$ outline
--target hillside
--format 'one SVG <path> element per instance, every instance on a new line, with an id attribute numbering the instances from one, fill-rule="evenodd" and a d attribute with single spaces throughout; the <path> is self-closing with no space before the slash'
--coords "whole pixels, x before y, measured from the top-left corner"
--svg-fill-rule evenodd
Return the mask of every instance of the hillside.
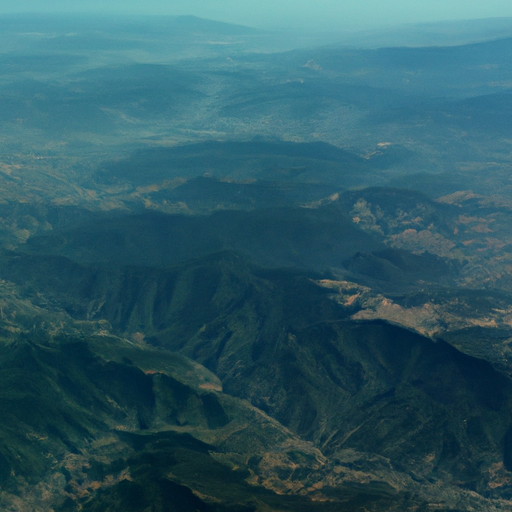
<path id="1" fill-rule="evenodd" d="M 512 207 L 510 131 L 511 47 L 510 20 L 487 20 L 401 28 L 392 34 L 369 32 L 342 44 L 314 47 L 306 43 L 328 35 L 270 33 L 193 17 L 126 17 L 0 15 L 0 445 L 0 509 L 21 512 L 295 512 L 512 511 Z M 425 41 L 421 47 L 395 45 L 396 41 Z"/>
<path id="2" fill-rule="evenodd" d="M 227 456 L 215 460 L 249 469 L 254 482 L 276 492 L 284 487 L 292 494 L 312 486 L 304 496 L 304 508 L 317 494 L 351 511 L 350 499 L 365 500 L 377 510 L 394 510 L 406 491 L 415 493 L 414 503 L 432 499 L 433 487 L 449 478 L 457 478 L 457 487 L 443 486 L 442 498 L 447 504 L 472 503 L 469 489 L 491 499 L 488 489 L 499 482 L 500 496 L 508 496 L 503 480 L 510 465 L 508 439 L 511 420 L 507 404 L 512 382 L 486 362 L 464 355 L 441 340 L 436 342 L 383 322 L 354 322 L 347 317 L 355 310 L 335 304 L 328 291 L 302 273 L 261 269 L 236 256 L 226 253 L 167 269 L 104 269 L 81 267 L 53 256 L 36 272 L 25 256 L 3 261 L 4 275 L 25 284 L 19 289 L 58 313 L 63 308 L 78 321 L 95 321 L 102 330 L 79 342 L 60 336 L 40 339 L 37 345 L 17 342 L 26 360 L 21 364 L 17 351 L 7 350 L 13 367 L 41 373 L 41 383 L 31 377 L 27 400 L 39 389 L 45 397 L 51 389 L 67 393 L 66 403 L 76 403 L 71 410 L 51 413 L 58 425 L 50 439 L 84 455 L 84 445 L 75 432 L 79 424 L 82 437 L 98 439 L 115 429 L 127 454 L 126 466 L 116 466 L 118 474 L 134 475 L 134 486 L 149 475 L 137 469 L 148 448 L 155 458 L 161 449 L 182 451 L 183 441 L 151 445 L 126 438 L 122 432 L 173 440 L 158 432 L 185 432 L 214 446 Z M 308 469 L 284 478 L 287 461 L 269 454 L 279 447 L 270 427 L 257 427 L 268 420 L 267 414 L 279 421 L 270 424 L 288 447 L 292 441 L 309 456 L 292 453 Z M 345 482 L 358 478 L 351 471 L 368 472 L 373 484 L 349 492 L 331 473 L 334 464 Z M 187 479 L 184 467 L 177 482 L 211 497 L 219 484 Z M 17 432 L 47 430 L 37 415 L 18 418 Z M 222 502 L 228 505 L 237 495 L 248 499 L 250 492 L 239 489 L 248 474 L 227 487 Z M 151 344 L 181 352 L 206 366 L 211 372 L 178 356 L 140 344 L 143 334 Z M 245 440 L 236 424 L 249 413 L 262 418 L 244 430 Z M 160 466 L 152 464 L 151 480 L 157 494 L 165 491 L 157 477 Z M 115 488 L 90 499 L 124 501 Z M 199 444 L 187 457 L 204 466 Z M 132 338 L 128 342 L 107 334 L 108 330 Z M 258 499 L 270 503 L 278 498 L 258 493 Z M 302 506 L 291 498 L 279 506 Z M 6 377 L 16 379 L 5 361 Z M 59 388 L 55 388 L 52 375 L 59 377 Z M 49 407 L 41 403 L 40 416 Z"/>

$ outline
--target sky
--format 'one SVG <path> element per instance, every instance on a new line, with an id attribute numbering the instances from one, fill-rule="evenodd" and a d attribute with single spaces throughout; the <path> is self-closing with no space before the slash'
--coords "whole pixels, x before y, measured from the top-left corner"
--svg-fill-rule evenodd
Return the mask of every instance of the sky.
<path id="1" fill-rule="evenodd" d="M 291 26 L 306 27 L 345 28 L 349 26 L 357 28 L 397 25 L 407 23 L 498 17 L 512 17 L 512 0 L 329 0 L 120 0 L 0 0 L 0 13 L 27 12 L 91 12 L 134 14 L 189 14 L 212 19 L 262 28 L 287 27 Z"/>

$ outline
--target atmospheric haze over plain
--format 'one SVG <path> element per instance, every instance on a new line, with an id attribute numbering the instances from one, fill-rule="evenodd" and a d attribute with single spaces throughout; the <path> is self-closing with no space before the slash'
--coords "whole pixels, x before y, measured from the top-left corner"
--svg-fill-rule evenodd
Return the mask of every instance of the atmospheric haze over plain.
<path id="1" fill-rule="evenodd" d="M 96 13 L 154 15 L 190 15 L 260 28 L 297 28 L 322 30 L 350 29 L 414 23 L 469 19 L 475 19 L 512 16 L 512 3 L 506 0 L 494 0 L 483 2 L 479 0 L 432 0 L 425 2 L 402 0 L 365 0 L 361 1 L 345 0 L 254 0 L 243 2 L 235 0 L 177 0 L 170 2 L 162 0 L 151 0 L 146 2 L 113 0 L 107 2 L 100 0 L 50 0 L 43 2 L 39 0 L 23 0 L 16 2 L 3 0 L 0 4 L 0 13 L 38 12 L 59 13 Z"/>

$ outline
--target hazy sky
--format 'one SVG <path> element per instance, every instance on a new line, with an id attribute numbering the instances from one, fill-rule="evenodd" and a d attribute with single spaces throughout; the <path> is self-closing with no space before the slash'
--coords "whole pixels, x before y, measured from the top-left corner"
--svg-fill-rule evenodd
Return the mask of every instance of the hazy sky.
<path id="1" fill-rule="evenodd" d="M 506 0 L 144 0 L 0 0 L 0 13 L 15 12 L 67 12 L 71 11 L 90 12 L 94 11 L 133 14 L 191 14 L 202 17 L 260 27 L 299 25 L 334 27 L 387 25 L 414 22 L 512 16 L 512 0 Z"/>

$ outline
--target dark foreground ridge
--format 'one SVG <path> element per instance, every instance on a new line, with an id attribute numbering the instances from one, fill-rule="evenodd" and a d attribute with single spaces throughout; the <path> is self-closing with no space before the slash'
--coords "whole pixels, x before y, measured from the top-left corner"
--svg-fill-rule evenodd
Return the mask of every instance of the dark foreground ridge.
<path id="1" fill-rule="evenodd" d="M 33 478 L 43 470 L 57 482 L 56 461 L 65 469 L 67 460 L 86 458 L 93 467 L 81 476 L 67 475 L 69 496 L 74 496 L 78 485 L 89 485 L 89 498 L 66 502 L 66 511 L 83 502 L 85 510 L 99 510 L 108 504 L 124 507 L 126 496 L 137 495 L 140 503 L 161 503 L 149 496 L 161 496 L 163 511 L 170 488 L 177 494 L 176 510 L 185 510 L 199 499 L 204 510 L 237 510 L 241 503 L 255 511 L 264 503 L 287 510 L 315 510 L 310 499 L 328 500 L 314 505 L 319 510 L 397 510 L 402 506 L 431 499 L 434 486 L 456 477 L 457 487 L 444 487 L 441 495 L 448 503 L 471 501 L 470 490 L 478 493 L 480 501 L 497 494 L 488 487 L 497 479 L 496 469 L 509 470 L 512 458 L 510 438 L 512 419 L 508 406 L 512 393 L 512 382 L 486 362 L 464 355 L 443 341 L 434 341 L 386 322 L 356 322 L 347 317 L 354 310 L 335 304 L 326 290 L 301 271 L 261 269 L 239 255 L 226 252 L 167 268 L 91 267 L 53 256 L 37 260 L 44 266 L 35 270 L 31 256 L 4 256 L 3 276 L 25 284 L 27 293 L 45 297 L 57 312 L 63 307 L 78 321 L 108 322 L 118 334 L 135 340 L 142 331 L 155 349 L 108 335 L 88 335 L 80 341 L 41 333 L 41 341 L 14 340 L 3 350 L 5 389 L 12 389 L 13 380 L 26 379 L 27 387 L 7 395 L 4 407 L 9 411 L 9 442 L 2 451 L 4 474 Z M 370 483 L 361 487 L 347 487 L 354 471 L 367 472 Z M 37 462 L 41 443 L 59 459 Z M 304 491 L 286 497 L 271 494 L 285 488 Z M 165 347 L 197 361 L 200 365 L 166 351 Z M 28 435 L 33 441 L 28 449 L 20 440 Z M 120 482 L 105 488 L 108 475 Z M 302 469 L 289 472 L 287 460 Z M 509 488 L 504 483 L 498 491 L 506 496 Z M 12 489 L 21 482 L 11 475 Z M 55 393 L 64 393 L 65 399 L 55 400 Z M 105 444 L 106 448 L 100 454 L 95 447 Z M 247 479 L 258 486 L 247 487 Z M 345 475 L 343 481 L 332 475 Z"/>

